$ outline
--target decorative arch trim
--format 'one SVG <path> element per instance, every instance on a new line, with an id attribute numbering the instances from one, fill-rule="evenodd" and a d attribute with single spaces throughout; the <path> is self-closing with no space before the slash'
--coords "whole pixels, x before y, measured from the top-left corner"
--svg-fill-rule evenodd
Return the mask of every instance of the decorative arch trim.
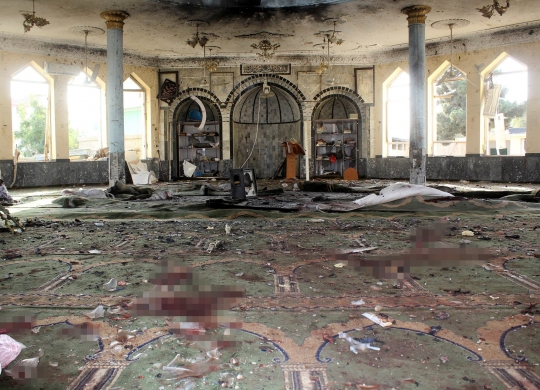
<path id="1" fill-rule="evenodd" d="M 273 84 L 282 88 L 289 92 L 293 96 L 296 98 L 297 102 L 306 100 L 305 96 L 295 84 L 283 77 L 278 75 L 270 74 L 259 74 L 248 77 L 237 84 L 231 91 L 227 97 L 225 102 L 228 103 L 236 100 L 241 91 L 248 89 L 255 85 L 263 83 L 266 78 L 269 84 Z"/>
<path id="2" fill-rule="evenodd" d="M 190 96 L 195 95 L 202 101 L 215 105 L 216 111 L 218 117 L 218 121 L 222 122 L 222 115 L 221 110 L 219 106 L 219 100 L 214 94 L 207 90 L 200 88 L 189 88 L 182 91 L 178 97 L 171 106 L 173 114 L 172 119 L 174 120 L 178 114 L 178 110 L 182 107 L 185 102 L 191 100 Z"/>
<path id="3" fill-rule="evenodd" d="M 190 95 L 195 95 L 200 99 L 207 102 L 215 105 L 217 109 L 218 116 L 220 121 L 222 120 L 222 113 L 220 107 L 220 101 L 218 97 L 210 91 L 203 88 L 200 88 L 188 88 L 180 92 L 178 96 L 171 105 L 171 108 L 173 113 L 173 118 L 175 117 L 177 110 L 186 100 L 190 99 Z"/>
<path id="4" fill-rule="evenodd" d="M 321 104 L 322 104 L 328 99 L 334 97 L 344 98 L 352 103 L 358 112 L 360 116 L 359 120 L 361 120 L 364 115 L 361 104 L 360 106 L 358 102 L 358 101 L 355 100 L 351 98 L 351 97 L 344 94 L 337 93 L 334 93 L 326 95 L 324 97 L 320 98 L 320 99 L 313 108 L 311 117 L 312 123 L 315 119 L 315 115 Z"/>
<path id="5" fill-rule="evenodd" d="M 358 105 L 364 103 L 364 99 L 356 92 L 348 87 L 338 86 L 332 86 L 318 93 L 312 100 L 317 101 L 322 100 L 331 95 L 343 96 L 347 97 L 353 101 Z"/>

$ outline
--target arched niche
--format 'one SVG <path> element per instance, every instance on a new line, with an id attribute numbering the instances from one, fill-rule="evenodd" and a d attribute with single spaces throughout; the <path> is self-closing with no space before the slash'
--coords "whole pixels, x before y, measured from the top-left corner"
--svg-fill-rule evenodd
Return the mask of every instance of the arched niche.
<path id="1" fill-rule="evenodd" d="M 362 111 L 357 101 L 351 97 L 338 93 L 331 93 L 323 96 L 314 108 L 312 120 L 312 135 L 313 143 L 312 147 L 314 163 L 312 173 L 315 177 L 319 176 L 330 177 L 335 176 L 342 177 L 345 170 L 352 167 L 358 171 L 358 160 L 361 154 L 362 138 Z"/>
<path id="2" fill-rule="evenodd" d="M 281 143 L 288 141 L 293 138 L 302 143 L 302 113 L 301 108 L 293 93 L 277 84 L 268 81 L 271 90 L 271 94 L 264 94 L 262 83 L 250 86 L 238 96 L 231 110 L 232 140 L 232 146 L 234 166 L 238 168 L 243 167 L 255 168 L 257 177 L 266 178 L 272 177 L 284 159 L 284 152 Z"/>
<path id="3" fill-rule="evenodd" d="M 207 176 L 213 176 L 217 174 L 222 154 L 222 116 L 219 108 L 212 100 L 205 96 L 192 94 L 201 101 L 206 112 L 206 120 L 203 130 L 198 129 L 201 123 L 202 112 L 198 103 L 188 95 L 177 103 L 174 110 L 170 140 L 173 160 L 171 172 L 171 177 L 184 177 L 183 161 L 187 160 L 197 166 L 197 171 Z"/>

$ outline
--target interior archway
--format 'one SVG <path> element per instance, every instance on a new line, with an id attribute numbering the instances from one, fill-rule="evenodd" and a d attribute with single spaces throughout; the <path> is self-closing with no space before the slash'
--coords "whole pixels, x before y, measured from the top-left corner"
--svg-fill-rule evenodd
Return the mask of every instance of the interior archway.
<path id="1" fill-rule="evenodd" d="M 314 176 L 330 176 L 335 175 L 341 177 L 346 169 L 351 168 L 358 170 L 359 145 L 361 145 L 361 113 L 356 103 L 348 97 L 338 94 L 333 94 L 325 97 L 315 107 L 313 115 L 313 137 L 314 143 L 312 147 L 314 160 Z"/>
<path id="2" fill-rule="evenodd" d="M 255 168 L 256 176 L 263 178 L 272 177 L 284 158 L 282 143 L 294 138 L 301 143 L 301 112 L 298 104 L 289 92 L 274 84 L 270 84 L 271 93 L 264 93 L 263 85 L 259 84 L 247 90 L 238 100 L 232 111 L 233 158 L 235 167 Z"/>
<path id="3" fill-rule="evenodd" d="M 218 163 L 221 158 L 222 143 L 221 142 L 221 114 L 219 108 L 207 98 L 203 96 L 197 96 L 202 103 L 206 111 L 206 123 L 203 130 L 200 131 L 205 135 L 192 140 L 187 133 L 191 132 L 188 127 L 196 130 L 200 124 L 202 115 L 199 104 L 195 100 L 188 98 L 178 104 L 175 110 L 170 140 L 172 148 L 173 164 L 171 172 L 173 177 L 180 177 L 184 175 L 182 164 L 185 159 L 197 166 L 197 171 L 212 176 L 216 174 L 218 170 Z M 192 142 L 200 143 L 202 145 L 209 144 L 208 148 L 196 149 L 197 145 Z M 190 146 L 186 151 L 186 145 Z"/>

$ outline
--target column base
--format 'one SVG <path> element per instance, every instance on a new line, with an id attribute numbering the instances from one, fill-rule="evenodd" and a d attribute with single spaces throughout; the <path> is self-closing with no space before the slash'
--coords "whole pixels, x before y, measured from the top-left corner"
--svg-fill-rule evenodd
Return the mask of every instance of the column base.
<path id="1" fill-rule="evenodd" d="M 465 157 L 480 157 L 483 155 L 479 154 L 466 154 Z"/>
<path id="2" fill-rule="evenodd" d="M 525 157 L 540 157 L 540 153 L 527 153 L 526 152 Z"/>
<path id="3" fill-rule="evenodd" d="M 55 159 L 57 160 L 53 160 L 53 162 L 69 162 L 72 160 L 68 159 Z"/>

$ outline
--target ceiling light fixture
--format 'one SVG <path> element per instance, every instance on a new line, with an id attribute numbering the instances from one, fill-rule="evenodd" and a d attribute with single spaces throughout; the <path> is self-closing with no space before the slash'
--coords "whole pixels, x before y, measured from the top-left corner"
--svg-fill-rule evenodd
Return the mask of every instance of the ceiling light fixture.
<path id="1" fill-rule="evenodd" d="M 30 31 L 32 27 L 36 26 L 41 28 L 42 27 L 51 23 L 44 18 L 38 17 L 37 17 L 35 13 L 35 0 L 33 0 L 33 9 L 32 13 L 26 12 L 21 12 L 22 16 L 26 19 L 23 22 L 24 32 L 26 33 Z"/>
<path id="2" fill-rule="evenodd" d="M 336 25 L 345 23 L 347 20 L 340 18 L 331 18 L 324 20 L 324 24 L 333 24 L 333 30 L 327 31 L 321 31 L 315 34 L 316 36 L 324 35 L 323 42 L 324 43 L 315 45 L 323 48 L 323 54 L 326 49 L 326 59 L 324 53 L 320 64 L 316 69 L 316 73 L 320 75 L 324 74 L 329 70 L 330 64 L 330 45 L 333 44 L 340 45 L 345 41 L 337 36 L 342 32 L 340 31 L 336 31 Z M 334 78 L 328 80 L 327 84 L 334 85 Z"/>
<path id="3" fill-rule="evenodd" d="M 344 41 L 343 39 L 338 38 L 339 30 L 337 33 L 336 29 L 336 25 L 337 21 L 335 19 L 333 22 L 333 29 L 332 34 L 328 36 L 328 41 L 333 44 L 341 45 Z"/>
<path id="4" fill-rule="evenodd" d="M 336 25 L 338 24 L 342 24 L 346 23 L 346 20 L 342 18 L 330 18 L 324 20 L 323 23 L 333 25 L 333 30 L 327 31 L 321 31 L 317 34 L 320 35 L 324 35 L 328 40 L 331 44 L 341 45 L 344 41 L 343 39 L 339 38 L 339 36 L 342 32 L 336 30 Z"/>
<path id="5" fill-rule="evenodd" d="M 477 8 L 477 10 L 483 14 L 481 15 L 487 18 L 491 18 L 493 15 L 495 11 L 501 16 L 505 13 L 510 6 L 509 1 L 509 0 L 506 1 L 506 6 L 501 6 L 498 0 L 493 0 L 493 4 L 489 5 L 487 5 L 481 8 Z"/>
<path id="6" fill-rule="evenodd" d="M 206 62 L 206 58 L 205 51 L 206 53 L 206 48 L 207 47 L 203 46 L 203 78 L 199 86 L 204 87 L 208 87 L 209 85 L 209 83 L 206 77 L 206 68 L 205 64 Z"/>
<path id="7" fill-rule="evenodd" d="M 315 46 L 321 46 L 323 51 L 323 56 L 321 62 L 317 68 L 316 69 L 316 73 L 320 75 L 321 75 L 327 72 L 329 68 L 330 59 L 329 54 L 329 47 L 330 43 L 326 40 L 326 36 L 323 44 L 319 44 Z M 327 51 L 327 53 L 324 52 Z"/>
<path id="8" fill-rule="evenodd" d="M 195 48 L 198 43 L 201 47 L 205 47 L 209 40 L 206 33 L 203 32 L 199 33 L 199 27 L 204 27 L 209 26 L 209 22 L 202 20 L 190 20 L 186 22 L 187 25 L 196 27 L 197 29 L 195 34 L 187 40 L 187 44 L 193 48 Z"/>
<path id="9" fill-rule="evenodd" d="M 209 59 L 204 61 L 204 66 L 210 73 L 216 71 L 219 65 L 218 61 L 212 58 L 212 49 L 220 49 L 220 47 L 216 46 L 205 46 L 205 48 L 208 48 L 210 52 L 209 57 Z"/>
<path id="10" fill-rule="evenodd" d="M 280 45 L 278 44 L 272 44 L 269 40 L 266 39 L 262 40 L 257 44 L 252 44 L 251 47 L 262 51 L 262 53 L 257 52 L 256 54 L 259 56 L 265 58 L 263 59 L 268 59 L 272 57 L 275 53 L 276 49 L 280 47 Z"/>

